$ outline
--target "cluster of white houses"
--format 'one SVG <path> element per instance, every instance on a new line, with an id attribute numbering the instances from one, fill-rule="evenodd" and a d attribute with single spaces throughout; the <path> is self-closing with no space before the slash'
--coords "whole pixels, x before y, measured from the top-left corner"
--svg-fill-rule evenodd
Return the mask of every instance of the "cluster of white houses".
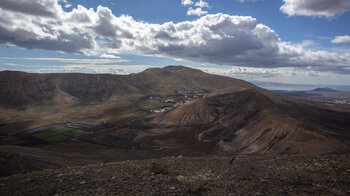
<path id="1" fill-rule="evenodd" d="M 173 95 L 169 96 L 165 98 L 160 97 L 155 95 L 149 96 L 149 99 L 153 99 L 161 101 L 161 102 L 173 104 L 172 108 L 168 106 L 160 109 L 156 109 L 150 110 L 151 112 L 158 113 L 164 112 L 184 103 L 186 103 L 194 99 L 205 97 L 205 95 L 210 92 L 209 91 L 204 89 L 194 89 L 196 90 L 186 91 L 187 90 L 178 91 Z"/>

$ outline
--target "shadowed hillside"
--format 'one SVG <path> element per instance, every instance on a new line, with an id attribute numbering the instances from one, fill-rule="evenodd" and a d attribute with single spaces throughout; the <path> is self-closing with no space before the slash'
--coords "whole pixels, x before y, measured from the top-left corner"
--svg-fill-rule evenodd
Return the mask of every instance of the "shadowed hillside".
<path id="1" fill-rule="evenodd" d="M 177 138 L 178 144 L 182 141 L 186 135 L 181 135 L 179 130 L 183 129 L 192 130 L 196 133 L 194 137 L 198 137 L 198 141 L 212 143 L 214 152 L 226 152 L 244 154 L 312 154 L 349 151 L 350 147 L 333 138 L 322 130 L 305 121 L 293 117 L 288 109 L 281 104 L 277 104 L 260 92 L 254 89 L 245 89 L 241 90 L 231 90 L 222 94 L 210 96 L 206 98 L 182 105 L 175 109 L 160 115 L 155 116 L 149 123 L 153 126 L 165 129 L 168 127 L 177 127 L 173 131 L 178 131 Z M 349 122 L 345 126 L 349 126 Z"/>
<path id="2" fill-rule="evenodd" d="M 117 96 L 130 96 L 150 94 L 168 94 L 178 90 L 198 88 L 204 88 L 208 90 L 213 90 L 225 88 L 233 86 L 248 87 L 254 88 L 253 85 L 243 81 L 226 77 L 207 74 L 201 71 L 180 66 L 169 66 L 164 68 L 154 68 L 148 69 L 140 73 L 128 75 L 94 74 L 66 73 L 60 74 L 41 74 L 6 71 L 0 72 L 0 105 L 7 107 L 26 107 L 41 104 L 58 104 L 71 103 L 76 101 L 81 102 L 101 102 Z"/>

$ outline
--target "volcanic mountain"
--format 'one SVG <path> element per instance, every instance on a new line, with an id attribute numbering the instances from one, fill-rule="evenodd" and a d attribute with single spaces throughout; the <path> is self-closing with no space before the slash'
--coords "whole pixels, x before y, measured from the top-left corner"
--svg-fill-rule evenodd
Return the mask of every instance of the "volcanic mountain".
<path id="1" fill-rule="evenodd" d="M 212 144 L 213 153 L 224 152 L 243 154 L 313 154 L 345 151 L 349 150 L 349 146 L 335 139 L 321 129 L 303 119 L 298 118 L 290 111 L 283 104 L 275 102 L 258 90 L 254 89 L 239 88 L 237 89 L 230 89 L 224 92 L 180 106 L 175 109 L 154 117 L 149 123 L 157 127 L 172 127 L 173 131 L 178 131 L 184 128 L 187 130 L 192 130 L 198 141 L 207 142 Z M 179 131 L 177 142 L 181 143 L 183 139 Z M 332 123 L 341 123 L 341 118 Z M 349 114 L 347 114 L 345 119 L 350 120 Z M 303 105 L 311 109 L 311 106 Z M 345 126 L 349 126 L 349 120 Z M 284 102 L 283 97 L 280 97 Z"/>
<path id="2" fill-rule="evenodd" d="M 208 74 L 201 71 L 180 66 L 170 66 L 163 68 L 150 68 L 140 73 L 128 75 L 96 74 L 65 73 L 55 74 L 40 74 L 11 71 L 6 71 L 0 72 L 0 105 L 7 107 L 24 107 L 49 103 L 70 103 L 75 101 L 84 102 L 100 102 L 105 101 L 113 97 L 124 97 L 140 95 L 153 94 L 164 95 L 173 93 L 178 90 L 197 88 L 204 88 L 208 90 L 215 90 L 235 86 L 239 87 L 256 88 L 252 84 L 239 80 L 231 78 Z"/>
<path id="3" fill-rule="evenodd" d="M 350 148 L 350 113 L 347 107 L 335 103 L 331 105 L 305 99 L 288 97 L 271 92 L 241 80 L 205 73 L 201 71 L 181 66 L 170 66 L 163 68 L 152 68 L 136 74 L 126 75 L 96 74 L 39 74 L 5 71 L 0 73 L 0 112 L 5 111 L 14 116 L 10 118 L 4 113 L 0 117 L 7 125 L 0 128 L 10 136 L 2 140 L 6 145 L 20 144 L 27 133 L 23 124 L 19 129 L 16 122 L 21 120 L 23 113 L 27 114 L 37 110 L 35 116 L 30 115 L 26 121 L 30 122 L 31 129 L 34 121 L 41 126 L 53 123 L 67 122 L 65 126 L 71 126 L 69 122 L 78 121 L 83 122 L 96 120 L 104 125 L 106 118 L 111 124 L 108 129 L 97 129 L 82 136 L 61 142 L 47 143 L 38 147 L 45 151 L 52 151 L 56 154 L 62 153 L 66 158 L 71 156 L 98 159 L 107 151 L 115 157 L 125 157 L 133 159 L 174 155 L 237 154 L 315 154 L 348 152 Z M 60 108 L 51 111 L 51 107 L 36 107 L 42 105 L 58 105 Z M 98 149 L 94 158 L 88 149 Z M 74 154 L 70 152 L 78 148 Z M 5 122 L 2 118 L 11 120 Z M 16 134 L 9 134 L 15 130 Z M 124 149 L 131 150 L 124 153 Z M 194 98 L 187 99 L 188 95 Z M 5 149 L 11 149 L 8 145 Z"/>

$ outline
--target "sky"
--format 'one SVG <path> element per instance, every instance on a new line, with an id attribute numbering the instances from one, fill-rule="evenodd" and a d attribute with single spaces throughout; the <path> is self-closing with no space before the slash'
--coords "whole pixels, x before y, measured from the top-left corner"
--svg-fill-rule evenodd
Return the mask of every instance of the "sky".
<path id="1" fill-rule="evenodd" d="M 163 67 L 169 65 L 182 65 L 200 69 L 206 72 L 257 82 L 329 85 L 350 85 L 350 0 L 219 0 L 58 0 L 0 0 L 0 70 L 15 70 L 29 72 L 47 73 L 52 72 L 64 73 L 69 72 L 127 74 L 139 72 L 151 67 Z"/>

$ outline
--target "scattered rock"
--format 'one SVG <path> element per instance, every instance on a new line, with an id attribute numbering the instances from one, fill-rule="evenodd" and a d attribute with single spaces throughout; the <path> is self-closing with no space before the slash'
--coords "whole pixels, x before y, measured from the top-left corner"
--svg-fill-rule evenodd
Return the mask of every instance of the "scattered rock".
<path id="1" fill-rule="evenodd" d="M 100 164 L 81 167 L 64 168 L 16 175 L 0 178 L 0 189 L 1 195 L 113 195 L 234 195 L 348 195 L 350 188 L 350 154 L 344 155 L 296 156 L 241 155 L 235 159 L 234 164 L 227 164 L 233 157 L 214 156 L 206 157 L 184 157 L 180 159 L 165 158 L 153 160 L 139 160 L 105 164 L 101 166 Z"/>

